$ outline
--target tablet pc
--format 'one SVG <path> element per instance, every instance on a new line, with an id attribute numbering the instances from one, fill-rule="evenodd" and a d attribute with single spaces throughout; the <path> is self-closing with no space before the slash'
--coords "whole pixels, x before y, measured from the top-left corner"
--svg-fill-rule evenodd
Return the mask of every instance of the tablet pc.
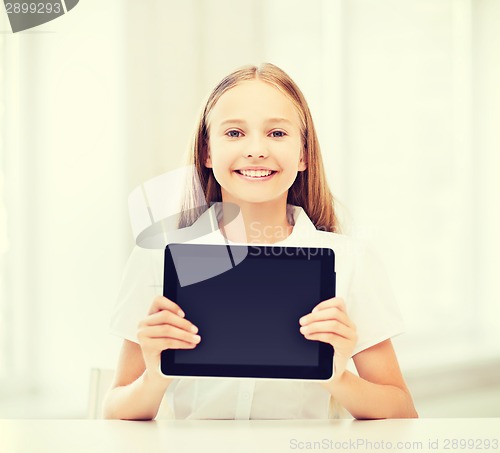
<path id="1" fill-rule="evenodd" d="M 186 318 L 198 327 L 201 341 L 194 349 L 164 350 L 161 355 L 160 368 L 163 375 L 175 377 L 218 377 L 313 380 L 328 380 L 333 374 L 333 349 L 331 345 L 317 341 L 307 340 L 300 332 L 299 318 L 310 312 L 318 303 L 335 296 L 334 254 L 333 249 L 243 245 L 170 244 L 165 249 L 164 272 L 164 296 L 176 302 L 186 314 Z"/>

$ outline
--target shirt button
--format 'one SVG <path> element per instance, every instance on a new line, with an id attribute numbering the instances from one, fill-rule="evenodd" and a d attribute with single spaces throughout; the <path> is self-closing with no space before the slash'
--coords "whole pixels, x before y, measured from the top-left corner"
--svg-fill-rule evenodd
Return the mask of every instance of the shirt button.
<path id="1" fill-rule="evenodd" d="M 249 393 L 247 392 L 243 392 L 242 397 L 242 398 L 246 400 L 249 399 Z"/>

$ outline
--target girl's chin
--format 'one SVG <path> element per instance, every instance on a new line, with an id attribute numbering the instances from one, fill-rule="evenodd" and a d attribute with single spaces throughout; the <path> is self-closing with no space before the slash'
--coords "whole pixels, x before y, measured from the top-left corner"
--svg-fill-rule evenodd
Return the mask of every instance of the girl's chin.
<path id="1" fill-rule="evenodd" d="M 222 198 L 224 203 L 233 203 L 237 205 L 246 204 L 251 204 L 253 203 L 258 204 L 271 203 L 275 204 L 283 201 L 286 205 L 286 193 L 282 196 L 275 197 L 270 194 L 245 193 L 237 191 L 230 193 L 223 191 L 222 194 Z"/>

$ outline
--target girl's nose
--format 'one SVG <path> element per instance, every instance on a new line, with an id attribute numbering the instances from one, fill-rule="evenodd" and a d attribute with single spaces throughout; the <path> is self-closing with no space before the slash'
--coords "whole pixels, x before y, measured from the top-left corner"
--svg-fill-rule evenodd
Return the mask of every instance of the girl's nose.
<path id="1" fill-rule="evenodd" d="M 264 158 L 268 157 L 269 153 L 266 146 L 265 141 L 259 138 L 255 138 L 249 141 L 248 145 L 244 151 L 245 157 L 250 158 Z"/>

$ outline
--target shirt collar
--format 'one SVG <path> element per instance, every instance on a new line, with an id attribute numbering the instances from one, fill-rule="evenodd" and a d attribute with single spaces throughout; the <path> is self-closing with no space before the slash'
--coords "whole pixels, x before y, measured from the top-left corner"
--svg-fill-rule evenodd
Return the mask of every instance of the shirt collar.
<path id="1" fill-rule="evenodd" d="M 218 225 L 218 214 L 220 211 L 220 202 L 215 203 L 198 218 L 189 229 L 189 240 L 184 242 L 199 243 L 233 243 L 225 238 L 221 232 Z M 289 220 L 294 226 L 291 234 L 286 238 L 281 241 L 270 244 L 263 245 L 288 245 L 297 244 L 302 241 L 304 237 L 309 237 L 312 233 L 316 232 L 316 228 L 302 207 L 287 204 L 287 213 Z"/>

